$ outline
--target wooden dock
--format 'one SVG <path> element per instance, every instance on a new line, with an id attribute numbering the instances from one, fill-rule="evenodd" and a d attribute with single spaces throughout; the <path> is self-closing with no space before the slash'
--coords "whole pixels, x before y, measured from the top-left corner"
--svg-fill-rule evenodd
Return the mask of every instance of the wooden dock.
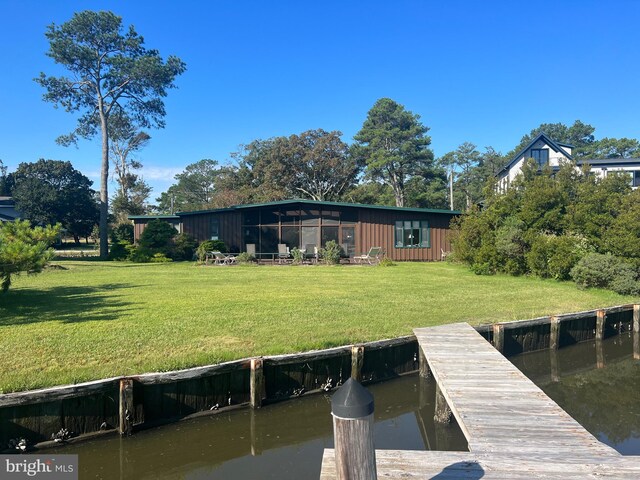
<path id="1" fill-rule="evenodd" d="M 376 451 L 378 478 L 455 478 L 476 479 L 563 478 L 609 478 L 632 479 L 640 478 L 640 457 L 625 457 L 596 439 L 496 350 L 466 322 L 414 330 L 430 371 L 438 385 L 438 389 L 457 421 L 468 442 L 469 452 L 402 451 Z M 335 479 L 335 468 L 332 450 L 326 450 L 323 460 L 321 480 Z"/>

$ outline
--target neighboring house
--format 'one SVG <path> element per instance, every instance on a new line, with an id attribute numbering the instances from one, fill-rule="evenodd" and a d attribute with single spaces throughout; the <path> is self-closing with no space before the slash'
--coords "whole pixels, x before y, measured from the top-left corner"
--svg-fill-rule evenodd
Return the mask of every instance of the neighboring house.
<path id="1" fill-rule="evenodd" d="M 574 161 L 572 154 L 572 145 L 554 141 L 542 132 L 536 137 L 523 149 L 496 175 L 498 180 L 497 187 L 503 193 L 511 184 L 515 178 L 521 172 L 526 159 L 533 158 L 540 168 L 548 165 L 554 170 L 559 169 L 561 162 Z M 611 174 L 623 174 L 629 177 L 629 181 L 633 188 L 640 186 L 640 158 L 583 159 L 585 158 L 575 159 L 576 168 L 580 168 L 588 164 L 591 168 L 592 174 L 602 177 Z"/>
<path id="2" fill-rule="evenodd" d="M 248 243 L 255 245 L 256 254 L 266 258 L 278 252 L 278 244 L 285 244 L 291 249 L 314 245 L 322 248 L 328 241 L 333 240 L 340 244 L 347 255 L 352 256 L 367 252 L 372 247 L 382 247 L 390 259 L 402 261 L 426 261 L 441 260 L 443 252 L 451 251 L 448 236 L 450 220 L 461 212 L 445 210 L 395 207 L 303 200 L 287 200 L 260 204 L 232 206 L 228 208 L 190 212 L 182 212 L 169 216 L 129 216 L 134 223 L 134 235 L 136 242 L 150 219 L 158 218 L 172 223 L 177 230 L 191 235 L 198 241 L 217 239 L 224 241 L 231 252 L 244 252 Z"/>
<path id="3" fill-rule="evenodd" d="M 12 197 L 4 196 L 0 196 L 0 222 L 13 221 L 20 218 L 20 214 L 16 211 L 14 202 Z"/>

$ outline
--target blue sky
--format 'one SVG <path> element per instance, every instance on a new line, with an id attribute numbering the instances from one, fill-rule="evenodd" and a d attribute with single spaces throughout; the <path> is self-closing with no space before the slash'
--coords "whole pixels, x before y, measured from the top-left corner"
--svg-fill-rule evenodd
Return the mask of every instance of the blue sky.
<path id="1" fill-rule="evenodd" d="M 174 53 L 186 62 L 187 70 L 166 99 L 166 129 L 151 131 L 152 141 L 140 154 L 145 179 L 154 187 L 154 199 L 172 183 L 172 177 L 189 164 L 206 157 L 230 163 L 230 153 L 254 139 L 298 133 L 313 128 L 343 131 L 343 139 L 350 144 L 376 99 L 390 97 L 418 115 L 430 131 L 433 151 L 438 157 L 468 140 L 482 148 L 489 145 L 504 153 L 513 148 L 524 134 L 544 122 L 572 123 L 577 118 L 596 127 L 596 137 L 639 137 L 640 87 L 640 1 L 431 1 L 181 1 L 0 0 L 0 153 L 0 157 L 12 172 L 20 162 L 33 162 L 40 158 L 67 160 L 97 183 L 100 161 L 99 139 L 81 142 L 78 148 L 56 146 L 55 138 L 74 129 L 76 117 L 40 100 L 43 91 L 32 79 L 42 71 L 48 74 L 63 74 L 44 53 L 49 49 L 44 33 L 49 23 L 61 24 L 83 9 L 112 10 L 145 37 L 147 47 L 158 49 L 164 57 Z"/>

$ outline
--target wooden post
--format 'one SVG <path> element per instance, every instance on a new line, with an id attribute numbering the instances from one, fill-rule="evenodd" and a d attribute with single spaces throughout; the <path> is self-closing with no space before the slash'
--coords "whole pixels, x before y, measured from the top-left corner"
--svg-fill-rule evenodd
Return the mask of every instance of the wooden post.
<path id="1" fill-rule="evenodd" d="M 605 325 L 606 317 L 606 311 L 601 309 L 596 312 L 597 317 L 596 324 L 596 340 L 603 340 L 604 338 Z"/>
<path id="2" fill-rule="evenodd" d="M 124 378 L 120 380 L 119 391 L 119 433 L 122 435 L 131 435 L 133 428 L 133 413 L 134 409 L 133 398 L 133 380 L 129 378 Z"/>
<path id="3" fill-rule="evenodd" d="M 640 360 L 640 333 L 634 331 L 633 336 L 633 358 L 636 360 Z"/>
<path id="4" fill-rule="evenodd" d="M 550 373 L 552 382 L 559 382 L 560 377 L 558 361 L 558 351 L 554 348 L 549 348 L 550 356 Z"/>
<path id="5" fill-rule="evenodd" d="M 633 307 L 633 332 L 636 334 L 640 334 L 640 304 L 635 304 Z"/>
<path id="6" fill-rule="evenodd" d="M 263 357 L 252 358 L 250 362 L 250 404 L 251 408 L 260 408 L 262 404 L 262 401 L 265 395 L 265 384 L 263 366 Z"/>
<path id="7" fill-rule="evenodd" d="M 431 376 L 431 372 L 425 355 L 421 347 L 417 347 L 419 348 L 419 376 L 422 378 L 428 378 Z"/>
<path id="8" fill-rule="evenodd" d="M 553 350 L 557 350 L 560 345 L 560 320 L 557 316 L 552 316 L 550 320 L 550 343 L 549 348 Z"/>
<path id="9" fill-rule="evenodd" d="M 601 339 L 596 338 L 596 369 L 600 369 L 604 368 L 605 364 L 603 348 L 603 340 Z"/>
<path id="10" fill-rule="evenodd" d="M 374 405 L 373 396 L 358 382 L 350 377 L 333 396 L 331 401 L 334 431 L 335 457 L 337 480 L 373 480 L 377 479 L 375 452 L 373 441 L 373 419 Z"/>
<path id="11" fill-rule="evenodd" d="M 434 422 L 439 423 L 449 423 L 451 419 L 452 414 L 448 404 L 441 390 L 439 385 L 437 385 L 436 388 L 435 408 L 434 415 Z"/>
<path id="12" fill-rule="evenodd" d="M 504 326 L 501 324 L 493 324 L 493 344 L 495 349 L 502 353 L 504 352 Z"/>
<path id="13" fill-rule="evenodd" d="M 362 370 L 364 358 L 364 346 L 360 345 L 354 345 L 351 350 L 352 354 L 352 359 L 351 378 L 359 382 L 363 381 L 362 380 Z"/>

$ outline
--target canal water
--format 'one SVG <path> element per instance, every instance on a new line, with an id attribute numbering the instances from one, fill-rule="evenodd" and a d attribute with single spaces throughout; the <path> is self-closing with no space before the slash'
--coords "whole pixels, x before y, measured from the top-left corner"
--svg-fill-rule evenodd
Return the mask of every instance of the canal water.
<path id="1" fill-rule="evenodd" d="M 316 394 L 254 410 L 243 409 L 196 418 L 178 423 L 138 432 L 131 437 L 121 438 L 116 435 L 57 448 L 54 453 L 78 453 L 81 479 L 294 479 L 319 479 L 323 449 L 333 447 L 330 394 Z M 640 360 L 634 360 L 632 334 L 624 334 L 606 340 L 581 343 L 555 351 L 547 350 L 514 356 L 509 359 L 563 408 L 596 437 L 625 455 L 640 455 Z M 381 449 L 430 450 L 467 450 L 467 444 L 455 421 L 450 425 L 438 425 L 433 423 L 435 382 L 409 375 L 386 382 L 368 386 L 375 400 L 375 447 Z"/>
<path id="2" fill-rule="evenodd" d="M 640 455 L 640 359 L 634 359 L 633 335 L 629 332 L 601 341 L 585 342 L 556 350 L 548 350 L 523 354 L 509 358 L 513 364 L 529 377 L 551 398 L 598 439 L 624 455 Z"/>
<path id="3" fill-rule="evenodd" d="M 244 409 L 202 417 L 139 432 L 129 438 L 109 437 L 88 441 L 56 449 L 56 453 L 74 453 L 79 455 L 79 479 L 242 479 L 319 479 L 323 450 L 333 447 L 333 431 L 330 401 L 330 394 L 317 394 L 267 406 L 255 411 Z M 433 450 L 467 450 L 466 440 L 454 421 L 449 425 L 433 425 L 435 382 L 410 375 L 366 387 L 374 396 L 375 408 L 374 444 L 378 449 Z"/>

